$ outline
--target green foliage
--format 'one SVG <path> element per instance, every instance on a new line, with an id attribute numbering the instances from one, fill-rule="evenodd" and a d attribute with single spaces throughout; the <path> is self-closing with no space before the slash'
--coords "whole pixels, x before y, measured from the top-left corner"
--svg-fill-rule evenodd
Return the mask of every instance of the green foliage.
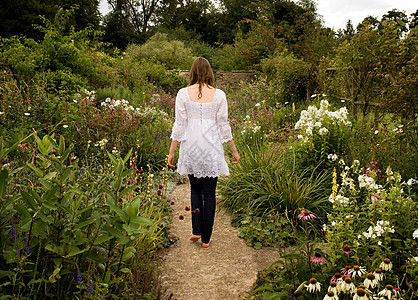
<path id="1" fill-rule="evenodd" d="M 175 40 L 169 40 L 167 34 L 161 33 L 157 33 L 146 41 L 143 45 L 129 45 L 126 50 L 127 56 L 133 60 L 140 61 L 151 61 L 160 63 L 168 69 L 189 69 L 193 61 L 191 49 L 185 47 L 183 42 Z"/>
<path id="2" fill-rule="evenodd" d="M 81 167 L 79 159 L 71 155 L 73 146 L 66 147 L 63 136 L 57 144 L 53 136 L 36 137 L 37 153 L 34 161 L 28 161 L 24 168 L 34 175 L 34 180 L 16 194 L 4 193 L 4 183 L 8 176 L 5 168 L 0 172 L 1 210 L 2 237 L 0 246 L 2 250 L 1 265 L 1 274 L 2 279 L 1 294 L 30 299 L 49 297 L 71 298 L 76 297 L 88 298 L 107 297 L 112 299 L 122 295 L 139 293 L 125 284 L 131 282 L 144 290 L 147 285 L 135 276 L 135 272 L 142 272 L 149 267 L 156 246 L 164 242 L 164 215 L 168 205 L 161 197 L 152 191 L 152 175 L 135 173 L 135 168 L 127 167 L 131 151 L 124 158 L 108 154 L 109 168 L 102 169 L 97 172 L 92 169 Z"/>
<path id="3" fill-rule="evenodd" d="M 169 140 L 172 121 L 166 112 L 153 106 L 142 106 L 135 108 L 126 100 L 108 98 L 98 104 L 94 92 L 86 91 L 82 94 L 78 94 L 67 105 L 68 118 L 62 125 L 62 133 L 69 139 L 75 142 L 78 155 L 83 158 L 95 160 L 101 164 L 100 153 L 105 149 L 112 152 L 114 148 L 120 153 L 124 155 L 131 149 L 136 149 L 136 164 L 138 168 L 145 167 L 149 164 L 160 169 L 164 166 L 170 140 Z M 156 96 L 147 101 L 162 103 Z M 168 99 L 168 103 L 172 105 L 172 99 Z"/>
<path id="4" fill-rule="evenodd" d="M 282 103 L 287 102 L 296 102 L 306 98 L 310 93 L 308 92 L 314 90 L 315 83 L 312 77 L 311 65 L 303 60 L 298 58 L 287 50 L 285 49 L 281 52 L 276 51 L 271 57 L 262 60 L 261 64 L 263 72 L 267 77 L 268 81 L 273 83 L 276 82 L 280 92 L 278 102 Z"/>
<path id="5" fill-rule="evenodd" d="M 327 197 L 324 193 L 324 186 L 328 177 L 325 173 L 313 177 L 313 170 L 307 169 L 300 174 L 293 170 L 291 164 L 282 158 L 285 156 L 284 151 L 275 150 L 268 147 L 262 147 L 259 149 L 241 148 L 242 158 L 240 164 L 231 167 L 231 174 L 228 180 L 220 180 L 219 191 L 224 198 L 222 204 L 226 207 L 231 210 L 233 214 L 247 214 L 253 217 L 265 217 L 269 215 L 285 215 L 292 227 L 296 228 L 297 220 L 297 216 L 303 208 L 313 212 L 316 216 L 324 216 L 328 208 Z"/>

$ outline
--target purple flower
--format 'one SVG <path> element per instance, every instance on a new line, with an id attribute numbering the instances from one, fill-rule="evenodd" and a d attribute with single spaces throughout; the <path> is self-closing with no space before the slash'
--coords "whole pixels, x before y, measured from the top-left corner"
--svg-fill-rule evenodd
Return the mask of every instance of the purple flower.
<path id="1" fill-rule="evenodd" d="M 194 213 L 199 214 L 200 212 L 199 208 L 196 208 L 194 211 Z"/>
<path id="2" fill-rule="evenodd" d="M 300 214 L 298 216 L 299 219 L 302 219 L 307 220 L 316 218 L 316 216 L 311 213 L 310 212 L 306 210 L 302 210 Z"/>
<path id="3" fill-rule="evenodd" d="M 310 259 L 310 261 L 316 263 L 324 262 L 327 260 L 318 253 L 316 251 L 313 256 Z"/>

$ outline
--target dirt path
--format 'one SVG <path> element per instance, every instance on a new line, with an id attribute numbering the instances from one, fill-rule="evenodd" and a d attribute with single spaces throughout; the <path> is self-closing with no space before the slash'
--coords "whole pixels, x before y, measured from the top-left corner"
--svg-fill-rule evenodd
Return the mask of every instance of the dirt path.
<path id="1" fill-rule="evenodd" d="M 257 250 L 246 246 L 245 241 L 237 237 L 239 229 L 231 227 L 230 216 L 224 209 L 217 210 L 211 244 L 209 248 L 203 248 L 199 242 L 193 242 L 189 240 L 191 233 L 191 213 L 185 211 L 185 206 L 190 206 L 190 184 L 180 184 L 173 190 L 169 197 L 169 201 L 174 201 L 171 227 L 170 232 L 173 238 L 177 240 L 171 247 L 162 251 L 160 255 L 161 259 L 161 265 L 159 270 L 163 294 L 162 299 L 167 300 L 173 293 L 172 300 L 198 300 L 202 299 L 209 300 L 224 300 L 245 299 L 252 288 L 258 272 L 269 266 L 279 258 L 276 250 L 272 248 L 265 248 Z M 184 215 L 184 220 L 179 219 L 180 214 Z"/>

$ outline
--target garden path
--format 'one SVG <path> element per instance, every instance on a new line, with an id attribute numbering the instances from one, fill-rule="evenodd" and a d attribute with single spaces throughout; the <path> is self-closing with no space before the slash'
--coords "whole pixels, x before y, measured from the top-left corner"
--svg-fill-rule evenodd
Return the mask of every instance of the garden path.
<path id="1" fill-rule="evenodd" d="M 162 294 L 161 299 L 182 300 L 223 300 L 246 299 L 256 280 L 258 272 L 268 267 L 279 258 L 278 252 L 273 248 L 264 248 L 257 250 L 247 246 L 244 240 L 238 238 L 239 229 L 232 227 L 230 214 L 223 208 L 217 210 L 211 244 L 209 248 L 203 248 L 200 242 L 193 242 L 189 240 L 191 233 L 191 213 L 185 211 L 185 207 L 190 205 L 190 184 L 180 184 L 169 194 L 169 202 L 173 201 L 172 224 L 170 231 L 171 238 L 177 241 L 160 253 L 161 263 L 159 270 Z M 179 219 L 180 214 L 184 215 L 184 220 Z"/>

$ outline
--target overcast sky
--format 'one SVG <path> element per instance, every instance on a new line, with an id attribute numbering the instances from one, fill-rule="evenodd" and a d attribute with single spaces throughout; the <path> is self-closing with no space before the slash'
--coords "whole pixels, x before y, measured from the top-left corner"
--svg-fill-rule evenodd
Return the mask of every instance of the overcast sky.
<path id="1" fill-rule="evenodd" d="M 418 9 L 418 0 L 316 0 L 317 4 L 317 10 L 318 14 L 322 15 L 326 26 L 336 29 L 345 28 L 347 21 L 351 19 L 355 28 L 365 17 L 370 15 L 380 19 L 383 14 L 395 8 L 406 13 L 408 16 Z M 109 9 L 106 0 L 100 0 L 100 10 L 103 15 L 109 12 Z"/>

